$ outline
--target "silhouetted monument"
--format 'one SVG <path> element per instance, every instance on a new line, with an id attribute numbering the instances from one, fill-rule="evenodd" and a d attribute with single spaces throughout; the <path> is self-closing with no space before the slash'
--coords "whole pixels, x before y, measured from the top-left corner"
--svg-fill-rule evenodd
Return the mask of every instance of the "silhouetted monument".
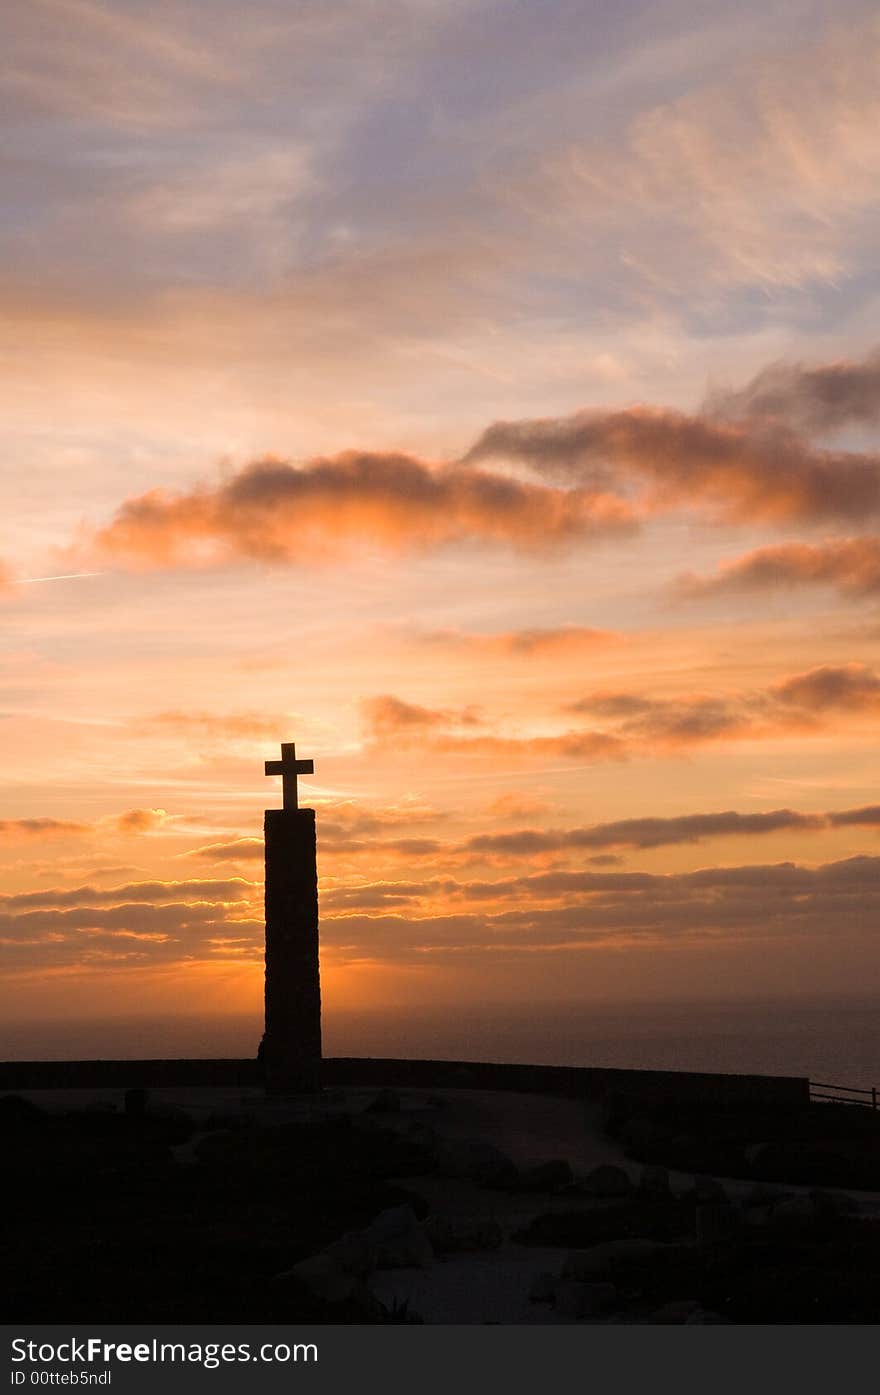
<path id="1" fill-rule="evenodd" d="M 271 1092 L 318 1090 L 320 1083 L 321 1039 L 318 908 L 315 811 L 297 807 L 297 776 L 314 772 L 312 760 L 297 760 L 294 743 L 283 743 L 281 761 L 266 761 L 265 774 L 283 776 L 283 808 L 265 811 L 265 1033 L 261 1049 L 267 1089 Z"/>

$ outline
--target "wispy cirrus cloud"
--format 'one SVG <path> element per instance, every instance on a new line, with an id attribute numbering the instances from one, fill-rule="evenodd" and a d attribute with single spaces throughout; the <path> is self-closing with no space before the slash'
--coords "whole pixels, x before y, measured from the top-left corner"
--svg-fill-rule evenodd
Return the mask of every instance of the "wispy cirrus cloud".
<path id="1" fill-rule="evenodd" d="M 880 36 L 872 7 L 856 7 L 845 22 L 805 30 L 802 42 L 747 56 L 707 81 L 692 78 L 688 89 L 669 100 L 649 103 L 608 140 L 572 138 L 542 156 L 520 195 L 537 219 L 544 213 L 550 241 L 560 226 L 580 238 L 585 258 L 607 269 L 610 280 L 619 281 L 621 261 L 638 286 L 654 297 L 695 294 L 697 286 L 786 288 L 841 278 L 864 254 L 880 163 L 873 135 L 879 115 L 875 73 Z"/>
<path id="2" fill-rule="evenodd" d="M 615 631 L 569 624 L 557 627 L 540 627 L 499 632 L 478 633 L 452 629 L 429 631 L 417 635 L 418 642 L 438 648 L 466 652 L 476 656 L 522 658 L 541 656 L 560 658 L 570 655 L 585 654 L 623 642 L 625 636 Z"/>

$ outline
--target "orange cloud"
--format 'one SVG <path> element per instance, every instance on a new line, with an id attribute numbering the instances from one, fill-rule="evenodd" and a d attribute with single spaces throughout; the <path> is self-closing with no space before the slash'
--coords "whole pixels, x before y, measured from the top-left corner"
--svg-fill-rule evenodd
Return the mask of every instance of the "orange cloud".
<path id="1" fill-rule="evenodd" d="M 280 715 L 268 715 L 250 711 L 219 714 L 201 711 L 188 712 L 173 710 L 148 716 L 140 723 L 185 735 L 198 734 L 208 739 L 258 739 L 278 737 L 288 728 L 290 718 Z"/>
<path id="2" fill-rule="evenodd" d="M 191 850 L 181 856 L 202 859 L 215 862 L 262 859 L 264 851 L 263 840 L 258 838 L 239 838 L 205 845 Z"/>
<path id="3" fill-rule="evenodd" d="M 573 730 L 552 736 L 526 737 L 505 736 L 492 733 L 470 735 L 467 729 L 485 724 L 470 707 L 454 712 L 420 707 L 390 695 L 361 700 L 361 709 L 369 742 L 388 751 L 409 745 L 429 743 L 434 749 L 494 759 L 502 757 L 517 758 L 540 755 L 562 755 L 592 760 L 624 759 L 627 754 L 618 738 L 605 732 Z"/>
<path id="4" fill-rule="evenodd" d="M 871 712 L 880 710 L 880 677 L 863 663 L 851 663 L 843 666 L 819 666 L 803 674 L 796 675 L 775 686 L 771 691 L 782 702 L 805 710 L 821 712 L 832 710 L 851 712 Z"/>
<path id="5" fill-rule="evenodd" d="M 880 677 L 864 664 L 854 663 L 835 666 L 821 666 L 785 679 L 762 690 L 734 693 L 729 695 L 685 694 L 670 698 L 651 698 L 632 692 L 595 692 L 571 705 L 569 710 L 616 720 L 619 738 L 649 749 L 694 745 L 708 742 L 759 738 L 791 732 L 822 728 L 821 716 L 839 711 L 868 712 L 880 709 Z"/>
<path id="6" fill-rule="evenodd" d="M 478 835 L 471 838 L 463 845 L 463 850 L 470 852 L 525 856 L 548 852 L 580 849 L 619 848 L 644 849 L 682 844 L 695 844 L 712 838 L 732 836 L 753 836 L 791 830 L 802 831 L 823 829 L 828 826 L 830 818 L 819 814 L 802 814 L 787 808 L 760 813 L 744 814 L 733 811 L 675 816 L 666 818 L 646 817 L 566 829 L 521 829 L 507 833 Z"/>
<path id="7" fill-rule="evenodd" d="M 456 711 L 433 709 L 406 702 L 392 695 L 386 694 L 361 700 L 361 709 L 372 738 L 378 741 L 401 735 L 405 737 L 412 736 L 431 728 L 472 727 L 480 725 L 480 718 L 472 707 Z"/>
<path id="8" fill-rule="evenodd" d="M 553 628 L 537 628 L 485 634 L 469 633 L 454 629 L 434 631 L 418 636 L 421 642 L 439 646 L 465 650 L 477 654 L 532 657 L 536 655 L 561 656 L 592 651 L 598 648 L 622 642 L 624 636 L 612 631 L 572 625 Z"/>
<path id="9" fill-rule="evenodd" d="M 260 891 L 255 883 L 236 877 L 224 880 L 193 879 L 178 881 L 158 881 L 131 883 L 110 888 L 96 888 L 92 886 L 82 886 L 70 889 L 52 888 L 0 896 L 0 905 L 8 909 L 26 909 L 36 907 L 54 907 L 59 908 L 141 902 L 156 904 L 166 902 L 181 902 L 191 897 L 201 902 L 205 901 L 229 903 L 247 901 Z"/>
<path id="10" fill-rule="evenodd" d="M 525 464 L 550 478 L 628 498 L 636 512 L 664 512 L 679 507 L 696 508 L 726 522 L 778 523 L 795 520 L 811 522 L 860 518 L 880 513 L 880 455 L 815 449 L 793 430 L 779 423 L 726 421 L 669 410 L 638 406 L 618 411 L 584 411 L 565 418 L 496 423 L 485 431 L 465 457 L 465 464 L 497 459 Z"/>
<path id="11" fill-rule="evenodd" d="M 119 815 L 115 821 L 120 832 L 137 834 L 150 832 L 162 826 L 168 819 L 167 813 L 164 809 L 142 808 L 135 808 L 126 811 Z"/>
<path id="12" fill-rule="evenodd" d="M 10 819 L 0 820 L 0 836 L 12 840 L 20 839 L 64 837 L 81 835 L 91 831 L 91 825 L 45 817 Z"/>
<path id="13" fill-rule="evenodd" d="M 634 691 L 594 691 L 568 706 L 566 711 L 596 718 L 601 725 L 570 729 L 553 735 L 519 736 L 492 731 L 487 720 L 473 717 L 470 707 L 457 712 L 420 707 L 389 695 L 361 701 L 368 742 L 390 753 L 413 744 L 479 758 L 514 760 L 560 757 L 596 762 L 628 759 L 716 742 L 764 739 L 779 735 L 825 730 L 824 717 L 842 712 L 869 713 L 880 710 L 880 676 L 863 664 L 824 666 L 785 678 L 763 689 L 721 694 L 686 693 L 668 697 L 650 697 Z M 475 725 L 485 729 L 473 734 L 467 729 Z"/>
<path id="14" fill-rule="evenodd" d="M 299 467 L 274 458 L 258 460 L 215 487 L 203 486 L 181 495 L 156 490 L 123 503 L 112 522 L 86 540 L 91 553 L 131 566 L 198 566 L 242 558 L 305 564 L 334 557 L 356 544 L 372 544 L 399 550 L 424 548 L 472 538 L 539 549 L 551 543 L 630 530 L 635 520 L 627 503 L 595 489 L 564 488 L 518 481 L 500 474 L 452 465 L 431 466 L 408 455 L 349 451 L 336 457 L 315 459 Z"/>
<path id="15" fill-rule="evenodd" d="M 682 575 L 675 584 L 675 592 L 684 599 L 805 585 L 827 585 L 835 587 L 844 595 L 865 596 L 880 593 L 880 539 L 873 537 L 857 537 L 828 541 L 821 544 L 789 543 L 758 548 L 724 565 L 713 575 L 703 577 L 690 573 Z"/>
<path id="16" fill-rule="evenodd" d="M 131 567 L 206 566 L 248 558 L 287 564 L 326 562 L 361 546 L 417 551 L 468 540 L 540 550 L 573 541 L 631 533 L 646 515 L 683 508 L 729 522 L 844 521 L 880 514 L 880 454 L 817 449 L 802 432 L 880 419 L 880 353 L 860 363 L 839 363 L 811 369 L 773 364 L 741 391 L 714 395 L 698 413 L 641 405 L 612 410 L 592 409 L 559 418 L 497 422 L 487 428 L 459 461 L 432 463 L 398 452 L 352 450 L 295 464 L 271 456 L 255 460 L 227 478 L 177 493 L 158 489 L 124 501 L 108 525 L 84 533 L 77 553 Z M 591 632 L 531 630 L 498 638 L 499 648 L 515 654 L 583 641 Z M 493 463 L 525 465 L 541 477 L 527 481 L 489 466 Z"/>
<path id="17" fill-rule="evenodd" d="M 445 814 L 428 806 L 411 801 L 392 806 L 366 806 L 352 800 L 322 800 L 317 803 L 322 838 L 343 841 L 401 826 L 408 827 L 416 823 L 431 823 L 446 818 Z"/>
<path id="18" fill-rule="evenodd" d="M 514 902 L 512 907 L 486 913 L 417 914 L 409 907 L 401 914 L 329 914 L 324 921 L 325 944 L 391 959 L 462 956 L 486 965 L 488 954 L 525 953 L 533 963 L 537 953 L 589 948 L 603 944 L 635 945 L 641 942 L 673 942 L 691 937 L 765 941 L 783 938 L 806 946 L 813 938 L 824 942 L 831 924 L 840 936 L 860 936 L 870 948 L 870 931 L 880 911 L 880 858 L 861 856 L 811 867 L 788 863 L 710 868 L 680 873 L 550 871 L 498 881 L 456 884 L 454 896 L 470 902 Z M 418 886 L 411 886 L 401 896 L 421 894 Z M 371 887 L 360 887 L 357 894 L 368 899 Z"/>

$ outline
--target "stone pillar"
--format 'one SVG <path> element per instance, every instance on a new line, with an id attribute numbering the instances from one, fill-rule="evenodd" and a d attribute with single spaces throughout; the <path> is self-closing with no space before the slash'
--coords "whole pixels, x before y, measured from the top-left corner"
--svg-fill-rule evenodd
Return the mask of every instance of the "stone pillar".
<path id="1" fill-rule="evenodd" d="M 265 1034 L 261 1050 L 267 1090 L 272 1093 L 315 1091 L 320 1088 L 321 1036 L 318 909 L 315 813 L 310 809 L 266 810 L 265 815 Z"/>

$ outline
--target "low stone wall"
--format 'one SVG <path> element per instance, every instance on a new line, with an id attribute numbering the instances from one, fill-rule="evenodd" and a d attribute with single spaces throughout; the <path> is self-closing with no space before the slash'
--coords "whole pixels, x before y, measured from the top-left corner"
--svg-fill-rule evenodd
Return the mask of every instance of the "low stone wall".
<path id="1" fill-rule="evenodd" d="M 717 1105 L 766 1104 L 788 1109 L 802 1108 L 809 1104 L 809 1080 L 798 1077 L 545 1066 L 519 1064 L 368 1058 L 330 1058 L 322 1063 L 322 1085 L 333 1088 L 348 1085 L 430 1088 L 470 1088 L 552 1094 L 599 1099 L 615 1092 L 657 1100 L 676 1100 Z M 164 1060 L 28 1061 L 0 1063 L 0 1092 L 47 1088 L 220 1087 L 261 1085 L 262 1069 L 255 1059 L 184 1059 Z"/>

